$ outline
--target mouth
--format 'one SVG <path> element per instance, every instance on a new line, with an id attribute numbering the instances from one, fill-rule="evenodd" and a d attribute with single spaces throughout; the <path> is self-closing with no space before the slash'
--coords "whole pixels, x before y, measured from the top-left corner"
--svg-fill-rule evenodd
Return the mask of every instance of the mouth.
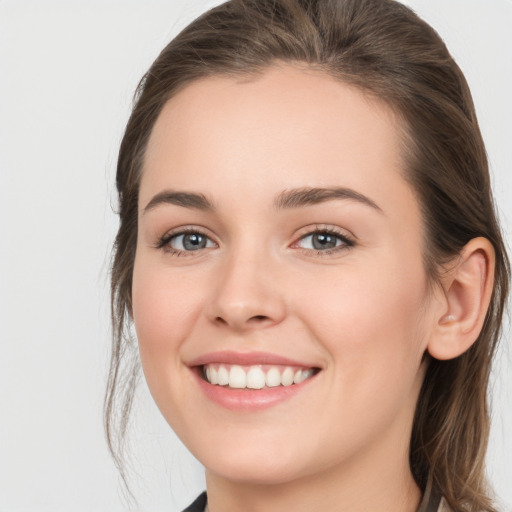
<path id="1" fill-rule="evenodd" d="M 246 365 L 228 364 L 211 363 L 200 366 L 200 373 L 203 379 L 210 384 L 216 386 L 239 390 L 243 389 L 252 390 L 261 390 L 281 387 L 288 387 L 300 384 L 316 375 L 320 370 L 319 368 L 291 366 L 287 365 Z"/>
<path id="2" fill-rule="evenodd" d="M 281 403 L 289 401 L 295 396 L 302 396 L 306 389 L 312 388 L 322 368 L 272 353 L 254 352 L 221 351 L 203 355 L 189 362 L 188 364 L 204 396 L 211 402 L 233 411 L 257 411 L 275 406 Z"/>

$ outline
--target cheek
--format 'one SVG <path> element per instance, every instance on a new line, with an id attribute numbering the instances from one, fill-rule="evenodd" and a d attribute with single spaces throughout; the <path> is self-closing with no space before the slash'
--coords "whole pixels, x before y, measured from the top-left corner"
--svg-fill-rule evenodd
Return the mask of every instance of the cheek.
<path id="1" fill-rule="evenodd" d="M 171 369 L 166 366 L 174 364 L 179 365 L 178 354 L 179 348 L 192 329 L 197 318 L 202 291 L 192 280 L 182 273 L 178 275 L 163 271 L 161 264 L 153 261 L 147 261 L 143 256 L 135 260 L 132 291 L 133 301 L 133 315 L 138 341 L 142 365 L 147 378 L 152 379 L 155 374 L 161 375 Z"/>
<path id="2" fill-rule="evenodd" d="M 308 312 L 302 309 L 302 317 L 309 315 L 308 324 L 315 337 L 327 351 L 333 371 L 329 373 L 331 396 L 322 407 L 332 411 L 332 402 L 342 404 L 338 413 L 339 421 L 334 422 L 328 417 L 324 418 L 322 428 L 335 438 L 339 438 L 341 425 L 347 438 L 352 439 L 354 448 L 368 436 L 400 418 L 407 425 L 414 409 L 423 377 L 422 360 L 428 330 L 424 318 L 425 302 L 428 293 L 423 271 L 390 264 L 385 265 L 387 272 L 381 272 L 381 267 L 368 265 L 361 268 L 348 268 L 321 293 L 310 284 L 315 293 L 307 302 L 315 307 Z M 351 417 L 359 419 L 351 422 L 343 418 L 349 411 Z"/>
<path id="3" fill-rule="evenodd" d="M 425 318 L 425 307 L 428 295 L 426 278 L 421 263 L 421 258 L 410 258 L 409 263 L 392 255 L 381 255 L 377 264 L 372 264 L 374 259 L 363 265 L 348 265 L 336 274 L 331 273 L 329 280 L 318 278 L 304 285 L 310 290 L 309 310 L 302 309 L 302 317 L 309 315 L 308 324 L 318 340 L 326 347 L 344 379 L 353 383 L 360 382 L 366 378 L 369 386 L 381 376 L 381 385 L 393 385 L 394 379 L 414 378 L 424 351 L 428 328 Z M 320 287 L 315 283 L 328 282 L 329 286 Z"/>

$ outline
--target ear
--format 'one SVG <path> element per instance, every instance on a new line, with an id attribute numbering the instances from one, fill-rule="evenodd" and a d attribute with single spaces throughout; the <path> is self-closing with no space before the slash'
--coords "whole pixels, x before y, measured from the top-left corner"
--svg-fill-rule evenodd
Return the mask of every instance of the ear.
<path id="1" fill-rule="evenodd" d="M 472 240 L 466 244 L 452 267 L 443 275 L 441 284 L 443 296 L 442 306 L 437 314 L 435 327 L 427 347 L 429 354 L 437 359 L 445 360 L 457 357 L 469 349 L 479 336 L 486 317 L 494 285 L 494 277 L 495 255 L 492 244 L 485 238 L 479 237 Z"/>

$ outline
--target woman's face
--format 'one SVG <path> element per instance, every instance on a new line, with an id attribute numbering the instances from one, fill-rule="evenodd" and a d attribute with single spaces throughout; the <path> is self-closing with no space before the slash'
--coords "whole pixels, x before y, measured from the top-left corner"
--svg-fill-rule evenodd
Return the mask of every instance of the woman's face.
<path id="1" fill-rule="evenodd" d="M 284 65 L 272 67 L 257 79 L 246 81 L 214 76 L 191 84 L 166 104 L 149 140 L 141 184 L 138 241 L 133 279 L 133 314 L 144 372 L 153 397 L 172 428 L 211 473 L 231 480 L 262 483 L 288 482 L 305 476 L 378 464 L 384 468 L 397 461 L 406 465 L 412 419 L 424 371 L 422 360 L 433 326 L 436 300 L 430 298 L 422 258 L 422 223 L 418 202 L 403 175 L 399 122 L 385 105 L 317 71 Z"/>

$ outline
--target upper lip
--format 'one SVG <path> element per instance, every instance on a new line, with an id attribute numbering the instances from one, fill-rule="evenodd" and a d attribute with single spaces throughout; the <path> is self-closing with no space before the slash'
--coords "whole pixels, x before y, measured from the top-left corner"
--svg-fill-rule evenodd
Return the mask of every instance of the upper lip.
<path id="1" fill-rule="evenodd" d="M 200 366 L 213 363 L 248 366 L 255 365 L 272 365 L 295 366 L 309 368 L 313 368 L 317 366 L 272 353 L 262 352 L 247 352 L 225 351 L 217 351 L 202 355 L 188 362 L 188 366 Z"/>

